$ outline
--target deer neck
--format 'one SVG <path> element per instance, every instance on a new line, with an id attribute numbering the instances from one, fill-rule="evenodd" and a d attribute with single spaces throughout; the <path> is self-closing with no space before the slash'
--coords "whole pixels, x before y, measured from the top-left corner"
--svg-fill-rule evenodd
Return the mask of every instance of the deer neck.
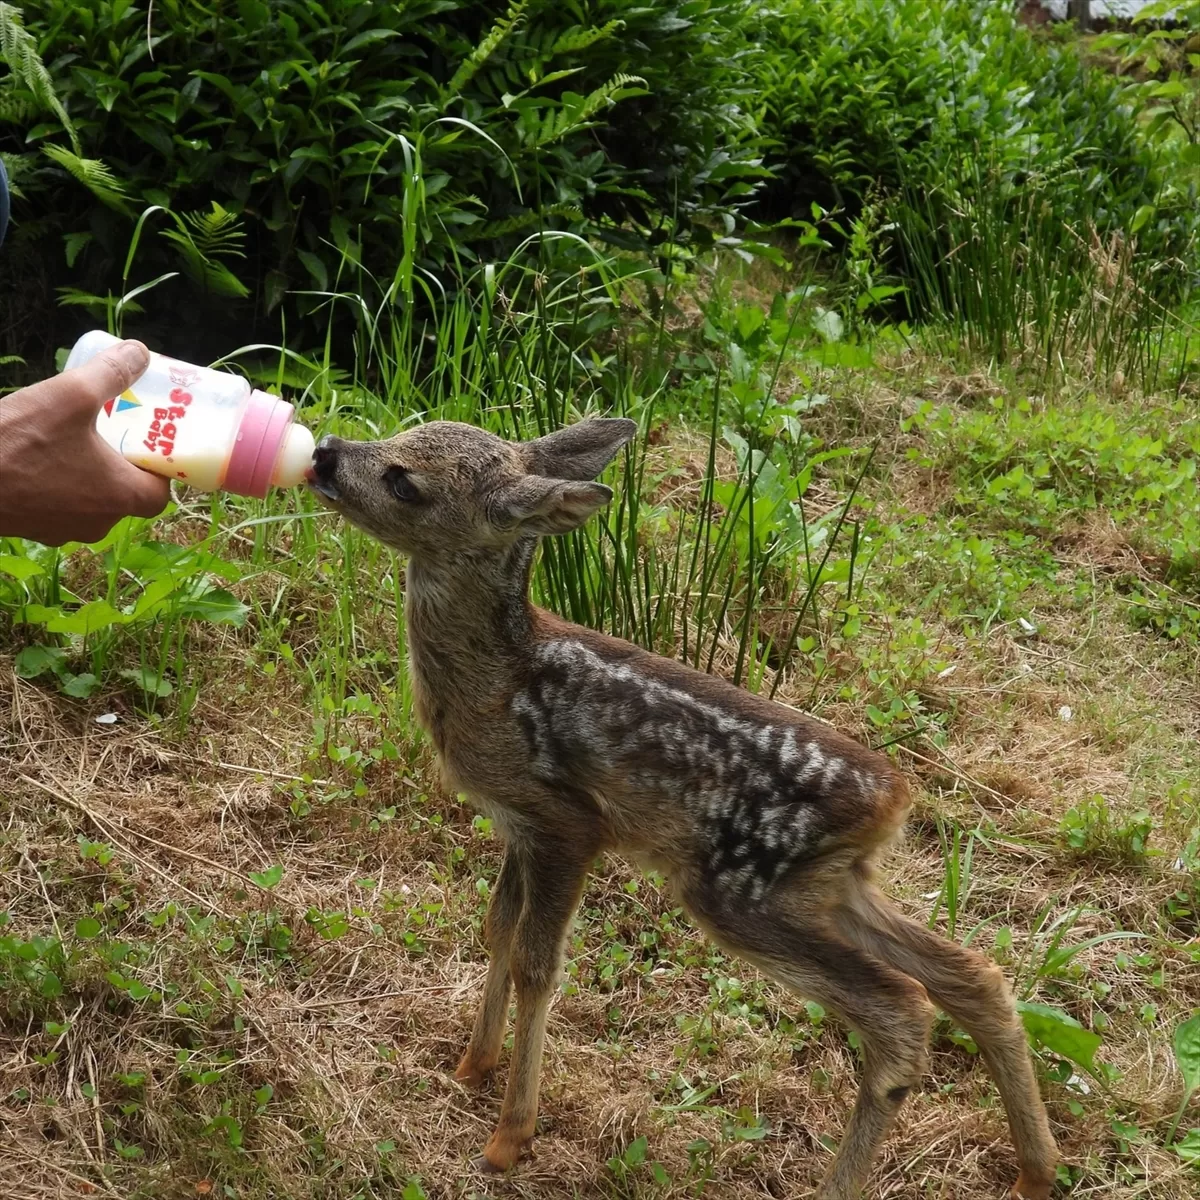
<path id="1" fill-rule="evenodd" d="M 527 658 L 534 635 L 528 588 L 536 540 L 528 537 L 504 549 L 410 559 L 406 575 L 406 615 L 411 663 L 418 687 L 439 708 L 441 699 L 453 697 L 454 708 L 462 707 L 465 695 L 473 695 L 482 703 L 511 687 L 512 675 Z"/>

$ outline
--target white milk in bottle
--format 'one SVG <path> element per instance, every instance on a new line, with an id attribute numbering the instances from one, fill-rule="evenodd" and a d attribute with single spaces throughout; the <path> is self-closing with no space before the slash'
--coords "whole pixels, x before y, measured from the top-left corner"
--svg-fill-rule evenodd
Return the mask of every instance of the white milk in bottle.
<path id="1" fill-rule="evenodd" d="M 148 368 L 127 390 L 104 405 L 96 424 L 101 437 L 128 461 L 144 469 L 205 491 L 222 490 L 262 498 L 270 486 L 295 486 L 302 482 L 312 457 L 315 442 L 309 429 L 294 423 L 294 406 L 252 386 L 238 375 L 180 362 L 152 352 Z M 100 330 L 85 334 L 73 348 L 63 369 L 78 367 L 121 340 Z"/>

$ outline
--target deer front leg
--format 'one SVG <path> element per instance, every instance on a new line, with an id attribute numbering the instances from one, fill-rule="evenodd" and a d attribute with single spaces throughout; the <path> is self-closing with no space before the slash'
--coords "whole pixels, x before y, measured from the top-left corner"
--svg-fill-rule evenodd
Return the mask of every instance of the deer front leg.
<path id="1" fill-rule="evenodd" d="M 499 1121 L 478 1165 L 485 1170 L 504 1171 L 515 1165 L 534 1134 L 537 1110 L 540 1069 L 549 1002 L 558 979 L 565 936 L 595 849 L 557 843 L 521 848 L 520 867 L 524 883 L 524 904 L 512 938 L 509 968 L 516 995 L 516 1017 L 512 1058 Z"/>
<path id="2" fill-rule="evenodd" d="M 455 1071 L 455 1078 L 469 1087 L 479 1087 L 498 1063 L 507 1019 L 511 981 L 511 956 L 513 940 L 523 906 L 524 888 L 518 857 L 507 849 L 489 906 L 485 928 L 485 938 L 489 948 L 489 965 L 485 984 L 468 1047 Z"/>

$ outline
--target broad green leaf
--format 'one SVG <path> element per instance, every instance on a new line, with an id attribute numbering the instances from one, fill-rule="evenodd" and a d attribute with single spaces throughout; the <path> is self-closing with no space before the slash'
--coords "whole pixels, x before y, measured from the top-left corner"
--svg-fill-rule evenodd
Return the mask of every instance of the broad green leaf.
<path id="1" fill-rule="evenodd" d="M 268 891 L 278 885 L 284 875 L 284 869 L 282 865 L 276 864 L 262 872 L 250 872 L 248 876 L 260 887 Z"/>
<path id="2" fill-rule="evenodd" d="M 824 344 L 804 351 L 802 357 L 825 367 L 840 367 L 852 369 L 868 369 L 874 365 L 873 353 L 869 345 L 842 342 Z"/>
<path id="3" fill-rule="evenodd" d="M 812 327 L 822 338 L 826 342 L 835 343 L 841 341 L 844 331 L 844 323 L 841 317 L 836 311 L 817 307 L 816 315 L 812 318 Z"/>
<path id="4" fill-rule="evenodd" d="M 167 568 L 180 581 L 201 569 L 201 557 L 188 547 L 146 539 L 129 548 L 122 555 L 121 568 L 148 581 Z"/>
<path id="5" fill-rule="evenodd" d="M 103 927 L 100 921 L 93 917 L 85 917 L 77 921 L 75 925 L 75 934 L 82 939 L 92 939 L 98 936 L 102 931 Z"/>
<path id="6" fill-rule="evenodd" d="M 327 291 L 329 286 L 328 273 L 324 264 L 318 256 L 306 250 L 298 249 L 296 253 L 307 270 L 317 289 L 322 292 Z"/>
<path id="7" fill-rule="evenodd" d="M 247 605 L 238 600 L 233 594 L 224 589 L 207 586 L 204 590 L 182 602 L 178 610 L 183 616 L 216 624 L 229 624 L 240 628 L 244 623 L 249 610 Z"/>
<path id="8" fill-rule="evenodd" d="M 856 310 L 861 313 L 872 305 L 899 294 L 903 294 L 907 289 L 901 286 L 878 285 L 863 292 L 856 301 Z"/>
<path id="9" fill-rule="evenodd" d="M 58 673 L 66 658 L 66 652 L 63 648 L 39 645 L 25 647 L 17 656 L 14 663 L 14 670 L 17 676 L 24 679 L 33 679 L 49 671 Z"/>
<path id="10" fill-rule="evenodd" d="M 92 695 L 100 685 L 100 681 L 94 674 L 88 673 L 66 675 L 63 679 L 62 690 L 65 694 L 74 698 L 86 699 Z"/>
<path id="11" fill-rule="evenodd" d="M 375 28 L 360 33 L 348 40 L 341 49 L 342 55 L 348 55 L 363 46 L 373 43 L 391 39 L 400 36 L 397 31 L 383 28 Z"/>
<path id="12" fill-rule="evenodd" d="M 1094 1055 L 1102 1043 L 1101 1036 L 1084 1028 L 1068 1014 L 1056 1008 L 1022 1000 L 1017 1006 L 1028 1034 L 1040 1045 L 1051 1052 L 1091 1071 L 1095 1071 Z"/>
<path id="13" fill-rule="evenodd" d="M 1186 1136 L 1172 1147 L 1179 1156 L 1186 1161 L 1200 1163 L 1200 1129 L 1192 1128 Z"/>
<path id="14" fill-rule="evenodd" d="M 1200 1010 L 1189 1019 L 1178 1025 L 1174 1032 L 1173 1042 L 1176 1061 L 1184 1081 L 1185 1090 L 1190 1093 L 1200 1089 Z"/>
<path id="15" fill-rule="evenodd" d="M 25 605 L 21 607 L 15 619 L 22 623 L 34 625 L 44 625 L 62 615 L 62 609 L 57 606 L 49 606 L 34 603 Z"/>
<path id="16" fill-rule="evenodd" d="M 87 636 L 116 624 L 124 623 L 127 618 L 105 600 L 95 600 L 84 605 L 73 613 L 62 614 L 47 621 L 45 626 L 49 632 L 53 632 Z"/>
<path id="17" fill-rule="evenodd" d="M 186 587 L 187 577 L 164 573 L 152 579 L 145 588 L 135 604 L 126 610 L 126 615 L 130 621 L 146 621 L 165 609 L 170 609 L 182 590 Z"/>
<path id="18" fill-rule="evenodd" d="M 45 574 L 44 568 L 38 563 L 24 556 L 7 554 L 0 554 L 0 572 L 18 580 L 23 581 L 33 577 Z"/>
<path id="19" fill-rule="evenodd" d="M 327 940 L 335 940 L 345 935 L 349 929 L 349 921 L 347 915 L 341 912 L 335 912 L 325 916 L 317 925 L 317 930 L 320 936 Z"/>
<path id="20" fill-rule="evenodd" d="M 1154 215 L 1156 210 L 1154 205 L 1150 204 L 1144 204 L 1138 208 L 1131 223 L 1130 230 L 1131 233 L 1136 233 L 1147 224 L 1147 223 Z"/>
<path id="21" fill-rule="evenodd" d="M 120 676 L 134 682 L 144 693 L 160 698 L 166 698 L 173 694 L 174 688 L 170 682 L 148 668 L 126 668 L 119 672 Z"/>

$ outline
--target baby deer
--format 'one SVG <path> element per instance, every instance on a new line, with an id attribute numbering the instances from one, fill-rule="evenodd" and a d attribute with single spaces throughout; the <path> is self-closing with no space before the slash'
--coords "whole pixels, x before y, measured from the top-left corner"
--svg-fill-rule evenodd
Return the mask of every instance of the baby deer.
<path id="1" fill-rule="evenodd" d="M 486 921 L 491 962 L 470 1041 L 455 1076 L 478 1086 L 499 1061 L 513 987 L 517 1007 L 512 1059 L 500 1119 L 478 1165 L 502 1171 L 515 1165 L 534 1133 L 547 1009 L 560 971 L 564 940 L 589 869 L 599 854 L 613 848 L 667 874 L 693 918 L 719 945 L 842 1016 L 864 1039 L 865 1063 L 860 1091 L 840 1148 L 817 1194 L 823 1200 L 848 1200 L 861 1194 L 875 1154 L 910 1090 L 922 1080 L 935 1001 L 966 1029 L 982 1051 L 1005 1105 L 1021 1171 L 1011 1195 L 1044 1200 L 1055 1178 L 1056 1150 L 1035 1081 L 1024 1033 L 1000 969 L 980 955 L 944 938 L 894 909 L 872 883 L 873 861 L 899 830 L 910 801 L 904 781 L 888 760 L 810 718 L 679 663 L 567 622 L 530 604 L 527 585 L 539 537 L 576 529 L 611 499 L 612 491 L 594 480 L 637 429 L 629 419 L 593 419 L 520 445 L 462 423 L 433 422 L 374 443 L 325 438 L 315 451 L 309 484 L 346 518 L 408 558 L 406 613 L 417 716 L 434 741 L 447 782 L 495 820 L 506 850 Z"/>

